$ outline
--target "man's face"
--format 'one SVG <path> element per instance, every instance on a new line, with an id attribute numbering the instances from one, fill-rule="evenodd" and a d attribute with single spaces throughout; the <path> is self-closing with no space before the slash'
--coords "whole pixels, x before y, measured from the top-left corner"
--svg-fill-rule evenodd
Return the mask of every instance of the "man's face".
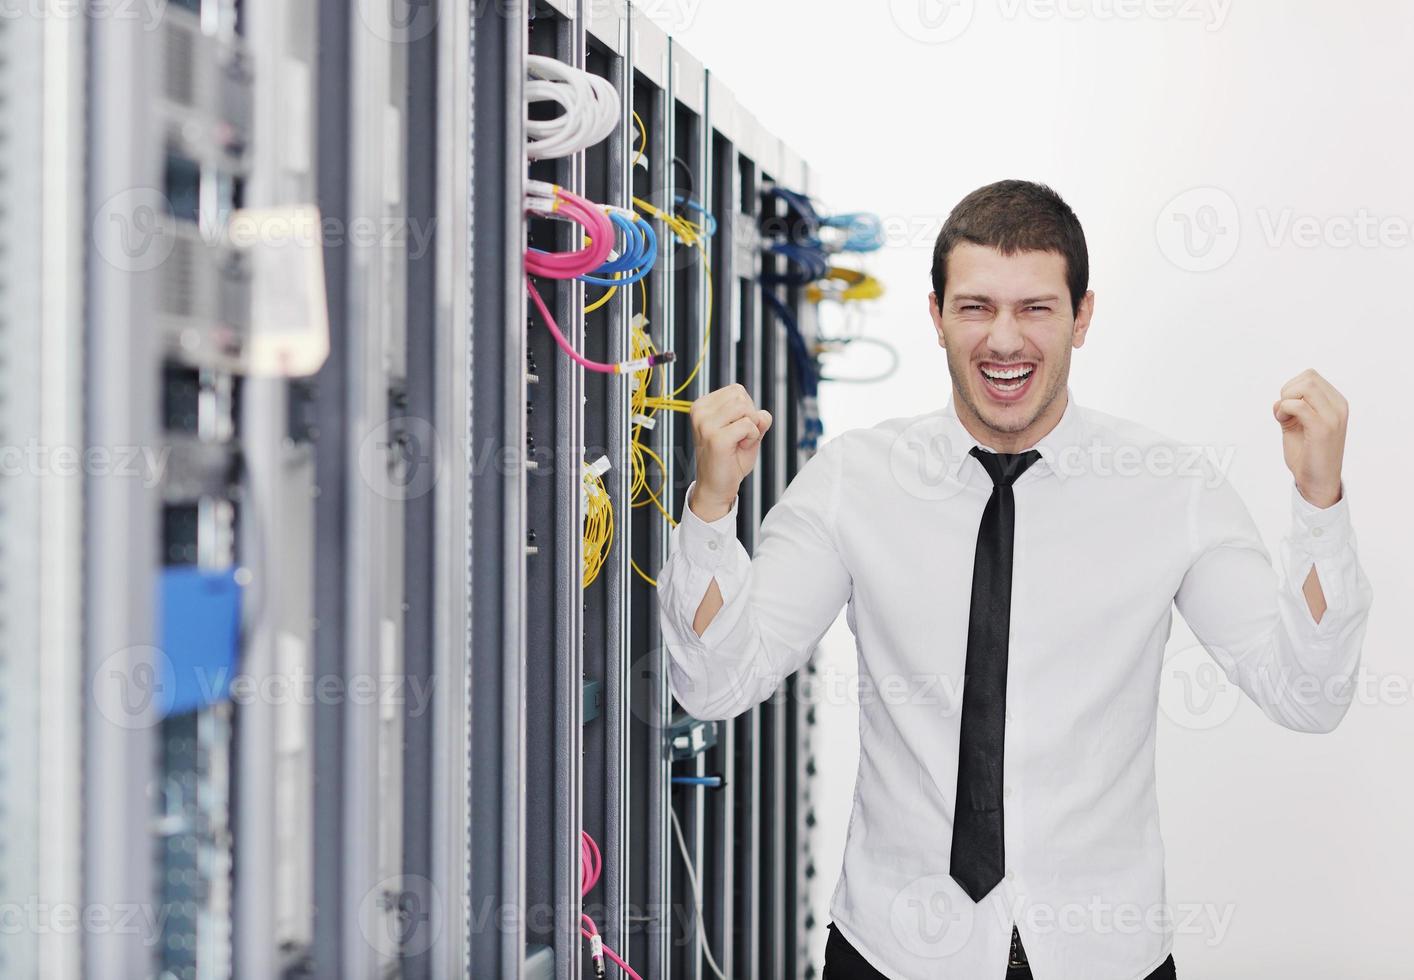
<path id="1" fill-rule="evenodd" d="M 1043 436 L 1060 418 L 1069 371 L 1071 349 L 1082 346 L 1093 308 L 1093 292 L 1087 293 L 1073 316 L 1064 257 L 1056 252 L 1019 252 L 1008 256 L 991 247 L 962 243 L 954 247 L 948 258 L 944 297 L 930 294 L 930 310 L 941 346 L 945 349 L 960 413 L 996 435 L 998 451 L 1014 451 L 1006 446 L 1029 444 L 1028 435 Z"/>

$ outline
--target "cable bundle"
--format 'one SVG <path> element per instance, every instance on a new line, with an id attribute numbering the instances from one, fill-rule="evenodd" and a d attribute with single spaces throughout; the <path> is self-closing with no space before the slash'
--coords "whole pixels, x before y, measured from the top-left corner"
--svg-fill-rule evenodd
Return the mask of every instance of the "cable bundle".
<path id="1" fill-rule="evenodd" d="M 602 373 L 631 373 L 652 365 L 673 360 L 672 352 L 656 353 L 651 361 L 639 360 L 611 363 L 593 361 L 580 354 L 564 336 L 530 277 L 536 275 L 554 279 L 570 279 L 584 276 L 602 267 L 608 260 L 615 242 L 614 222 L 604 209 L 557 185 L 529 180 L 525 208 L 528 213 L 548 218 L 566 219 L 583 226 L 588 235 L 588 241 L 582 247 L 565 252 L 553 252 L 532 248 L 526 249 L 525 258 L 527 292 L 558 345 L 565 354 L 586 369 Z"/>
<path id="2" fill-rule="evenodd" d="M 529 78 L 524 86 L 527 105 L 539 102 L 556 102 L 564 111 L 553 118 L 545 120 L 530 119 L 525 123 L 528 137 L 527 156 L 533 160 L 550 159 L 569 156 L 608 137 L 614 130 L 620 119 L 621 105 L 618 93 L 608 80 L 548 57 L 529 54 L 526 59 Z"/>
<path id="3" fill-rule="evenodd" d="M 581 247 L 567 252 L 550 252 L 530 247 L 526 253 L 526 268 L 529 273 L 555 279 L 568 279 L 590 273 L 605 263 L 611 253 L 615 239 L 613 222 L 603 209 L 558 185 L 532 180 L 527 183 L 526 211 L 540 217 L 569 220 L 584 227 L 588 242 Z"/>
<path id="4" fill-rule="evenodd" d="M 781 187 L 773 184 L 760 191 L 763 198 L 780 200 L 787 206 L 789 226 L 782 230 L 790 240 L 801 242 L 814 240 L 821 220 L 812 200 L 808 195 Z M 774 229 L 766 229 L 772 235 L 778 232 Z"/>
<path id="5" fill-rule="evenodd" d="M 662 223 L 680 244 L 697 250 L 702 269 L 705 306 L 703 345 L 693 369 L 671 392 L 667 391 L 666 375 L 659 396 L 648 395 L 654 373 L 650 370 L 635 373 L 631 400 L 631 472 L 630 507 L 655 506 L 672 528 L 677 523 L 666 506 L 666 466 L 662 458 L 642 440 L 643 430 L 655 427 L 657 411 L 689 412 L 691 400 L 679 398 L 700 372 L 710 346 L 714 299 L 711 267 L 705 246 L 718 225 L 715 217 L 700 204 L 688 198 L 679 198 L 677 203 L 696 212 L 702 221 L 698 225 L 682 214 L 663 211 L 645 199 L 635 197 L 632 202 L 636 208 Z M 656 349 L 646 329 L 647 320 L 640 313 L 631 324 L 630 336 L 631 350 L 636 358 L 650 356 Z M 663 477 L 656 492 L 649 481 L 648 468 L 655 465 Z M 631 559 L 631 567 L 647 584 L 656 586 L 656 582 Z"/>
<path id="6" fill-rule="evenodd" d="M 761 282 L 771 285 L 804 286 L 825 276 L 830 264 L 818 237 L 820 220 L 810 197 L 772 184 L 761 192 L 762 199 L 782 201 L 786 206 L 786 215 L 763 215 L 760 225 L 763 241 L 760 247 L 763 253 L 780 257 L 786 261 L 788 267 L 783 272 L 762 272 Z"/>
<path id="7" fill-rule="evenodd" d="M 815 449 L 823 429 L 818 410 L 818 394 L 819 372 L 815 354 L 809 350 L 796 317 L 790 306 L 780 299 L 771 289 L 763 287 L 762 294 L 767 306 L 786 330 L 789 354 L 798 374 L 802 396 L 801 405 L 803 432 L 799 443 L 800 449 Z"/>
<path id="8" fill-rule="evenodd" d="M 606 206 L 605 210 L 614 227 L 622 234 L 625 245 L 617 254 L 613 254 L 590 274 L 579 275 L 580 280 L 596 285 L 611 286 L 629 285 L 640 280 L 654 267 L 657 253 L 657 238 L 651 224 L 635 212 L 621 208 Z"/>
<path id="9" fill-rule="evenodd" d="M 602 457 L 594 463 L 584 463 L 581 493 L 585 518 L 582 542 L 583 572 L 582 585 L 586 589 L 595 581 L 605 562 L 614 535 L 613 509 L 612 502 L 601 477 L 610 467 L 608 457 Z"/>
<path id="10" fill-rule="evenodd" d="M 826 276 L 830 265 L 825 252 L 816 245 L 776 241 L 761 246 L 763 252 L 784 258 L 788 264 L 784 272 L 762 272 L 761 282 L 772 285 L 805 286 Z"/>

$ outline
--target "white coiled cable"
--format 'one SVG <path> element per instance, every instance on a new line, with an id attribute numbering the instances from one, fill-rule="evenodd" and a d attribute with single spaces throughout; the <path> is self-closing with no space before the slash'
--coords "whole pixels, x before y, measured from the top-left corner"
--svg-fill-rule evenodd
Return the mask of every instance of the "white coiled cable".
<path id="1" fill-rule="evenodd" d="M 551 119 L 526 121 L 528 139 L 527 155 L 531 159 L 550 159 L 568 156 L 608 137 L 620 121 L 621 105 L 618 93 L 608 80 L 549 57 L 528 54 L 526 61 L 529 78 L 525 86 L 526 103 L 550 101 L 558 103 L 564 111 Z"/>

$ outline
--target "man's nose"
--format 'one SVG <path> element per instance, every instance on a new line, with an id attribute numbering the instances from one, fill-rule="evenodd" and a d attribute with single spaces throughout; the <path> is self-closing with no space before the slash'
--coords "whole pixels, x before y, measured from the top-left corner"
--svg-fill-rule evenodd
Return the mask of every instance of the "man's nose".
<path id="1" fill-rule="evenodd" d="M 1024 338 L 1014 315 L 1009 312 L 1002 312 L 995 319 L 989 332 L 988 341 L 989 350 L 1000 360 L 1020 354 L 1024 347 Z"/>

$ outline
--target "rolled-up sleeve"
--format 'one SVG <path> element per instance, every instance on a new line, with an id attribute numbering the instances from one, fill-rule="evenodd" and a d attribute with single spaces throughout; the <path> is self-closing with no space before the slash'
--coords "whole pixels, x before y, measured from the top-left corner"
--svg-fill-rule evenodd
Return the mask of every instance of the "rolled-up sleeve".
<path id="1" fill-rule="evenodd" d="M 700 719 L 728 719 L 769 698 L 786 676 L 803 667 L 848 598 L 853 583 L 839 548 L 835 525 L 843 454 L 840 438 L 827 443 L 803 467 L 762 521 L 755 555 L 751 557 L 736 536 L 738 504 L 725 517 L 706 523 L 687 507 L 670 538 L 669 560 L 658 576 L 659 620 L 668 656 L 669 679 L 674 694 L 686 710 Z M 724 603 L 700 637 L 693 628 L 696 612 L 715 578 Z"/>
<path id="2" fill-rule="evenodd" d="M 1180 612 L 1224 672 L 1275 721 L 1291 729 L 1312 732 L 1331 731 L 1345 715 L 1352 700 L 1373 593 L 1358 560 L 1356 537 L 1350 520 L 1348 491 L 1343 487 L 1341 500 L 1326 509 L 1313 506 L 1292 485 L 1290 529 L 1281 542 L 1279 569 L 1273 568 L 1253 521 L 1235 491 L 1225 482 L 1203 491 L 1197 497 L 1190 527 L 1196 554 L 1175 598 Z M 1327 606 L 1319 622 L 1312 615 L 1302 588 L 1314 566 Z"/>

